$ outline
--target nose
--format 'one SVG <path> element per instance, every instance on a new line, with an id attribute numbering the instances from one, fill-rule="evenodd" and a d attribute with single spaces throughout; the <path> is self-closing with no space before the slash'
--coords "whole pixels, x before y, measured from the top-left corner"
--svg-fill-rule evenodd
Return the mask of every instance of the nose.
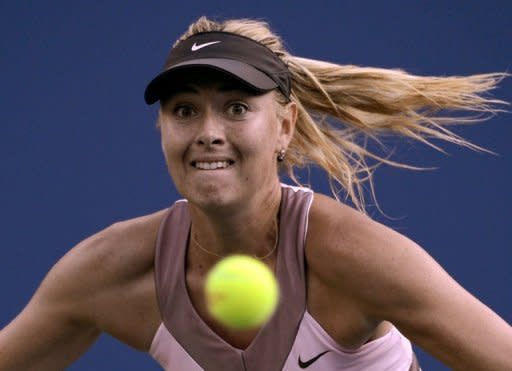
<path id="1" fill-rule="evenodd" d="M 204 116 L 200 123 L 195 142 L 197 145 L 206 147 L 207 148 L 214 146 L 222 146 L 225 142 L 225 138 L 224 127 L 221 121 L 222 120 L 210 111 L 209 110 Z"/>

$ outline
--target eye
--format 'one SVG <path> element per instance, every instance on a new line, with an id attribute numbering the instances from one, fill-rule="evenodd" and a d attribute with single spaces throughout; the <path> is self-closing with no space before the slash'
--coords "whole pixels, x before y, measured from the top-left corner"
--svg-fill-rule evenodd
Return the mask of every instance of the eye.
<path id="1" fill-rule="evenodd" d="M 185 119 L 190 118 L 196 115 L 197 113 L 194 107 L 190 105 L 177 105 L 173 110 L 173 114 L 177 117 L 181 119 Z"/>
<path id="2" fill-rule="evenodd" d="M 233 103 L 232 103 L 228 106 L 227 111 L 228 115 L 236 117 L 242 116 L 247 113 L 249 107 L 245 104 L 240 102 L 235 102 Z"/>

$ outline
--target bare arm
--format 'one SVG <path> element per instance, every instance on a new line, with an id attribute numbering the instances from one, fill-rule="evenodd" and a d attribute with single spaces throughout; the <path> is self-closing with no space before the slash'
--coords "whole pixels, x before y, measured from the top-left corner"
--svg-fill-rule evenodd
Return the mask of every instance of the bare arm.
<path id="1" fill-rule="evenodd" d="M 80 272 L 73 271 L 76 266 L 76 251 L 72 251 L 53 267 L 27 306 L 10 324 L 0 331 L 0 371 L 21 370 L 61 370 L 78 358 L 95 340 L 100 333 L 87 316 L 87 312 L 83 310 L 86 298 L 80 296 L 84 294 L 79 281 Z"/>
<path id="2" fill-rule="evenodd" d="M 324 246 L 318 246 L 309 260 L 323 267 L 324 278 L 330 282 L 335 282 L 340 291 L 348 294 L 364 314 L 371 320 L 387 320 L 393 323 L 412 341 L 455 370 L 512 370 L 512 327 L 458 284 L 422 249 L 412 241 L 388 228 L 356 212 L 325 198 L 316 199 L 316 211 L 326 222 L 318 226 Z"/>
<path id="3" fill-rule="evenodd" d="M 80 243 L 61 259 L 50 271 L 25 309 L 6 327 L 0 331 L 0 371 L 28 370 L 49 371 L 61 370 L 78 358 L 97 338 L 102 331 L 107 332 L 136 349 L 147 350 L 160 320 L 157 308 L 153 278 L 153 249 L 159 223 L 163 215 L 162 212 L 116 224 Z"/>
<path id="4" fill-rule="evenodd" d="M 65 318 L 62 314 L 55 312 L 51 305 L 47 308 L 34 300 L 25 309 L 16 319 L 0 332 L 0 370 L 4 371 L 13 370 L 61 370 L 78 358 L 95 340 L 99 336 L 99 331 L 89 324 L 76 322 L 71 318 Z"/>

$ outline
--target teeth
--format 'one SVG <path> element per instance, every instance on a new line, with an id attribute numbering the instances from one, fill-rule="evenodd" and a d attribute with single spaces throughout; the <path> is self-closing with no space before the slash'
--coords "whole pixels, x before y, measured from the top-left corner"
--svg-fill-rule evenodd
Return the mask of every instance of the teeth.
<path id="1" fill-rule="evenodd" d="M 195 163 L 195 167 L 199 169 L 210 170 L 220 169 L 228 167 L 229 163 L 228 161 L 218 161 L 214 162 L 197 162 Z"/>

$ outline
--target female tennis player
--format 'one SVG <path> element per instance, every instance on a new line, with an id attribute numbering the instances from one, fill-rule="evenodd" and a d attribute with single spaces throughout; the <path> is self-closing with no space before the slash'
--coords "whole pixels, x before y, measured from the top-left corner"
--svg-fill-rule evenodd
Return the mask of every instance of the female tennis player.
<path id="1" fill-rule="evenodd" d="M 0 334 L 0 370 L 54 370 L 66 368 L 84 352 L 103 331 L 136 349 L 149 352 L 166 370 L 393 370 L 420 370 L 411 346 L 413 342 L 455 370 L 512 370 L 512 329 L 508 324 L 455 282 L 422 248 L 406 237 L 366 217 L 363 184 L 371 181 L 372 168 L 379 163 L 407 167 L 366 149 L 364 140 L 385 135 L 398 135 L 428 143 L 430 137 L 472 148 L 476 147 L 446 129 L 449 124 L 474 122 L 469 118 L 442 115 L 448 110 L 491 113 L 500 102 L 483 97 L 505 75 L 489 74 L 464 77 L 419 77 L 401 71 L 341 65 L 291 56 L 265 23 L 248 20 L 230 20 L 219 23 L 200 17 L 173 46 L 162 72 L 150 82 L 144 94 L 147 104 L 160 103 L 158 122 L 164 154 L 173 182 L 184 199 L 159 212 L 115 224 L 79 243 L 54 266 L 24 310 Z M 242 331 L 228 329 L 208 315 L 203 290 L 205 275 L 217 261 L 235 252 L 258 257 L 275 272 L 281 289 L 280 303 L 273 317 L 261 327 Z M 286 171 L 294 179 L 294 168 L 310 164 L 323 168 L 334 186 L 332 198 L 299 186 L 281 184 L 279 174 Z M 339 191 L 346 196 L 347 204 L 338 200 Z"/>

